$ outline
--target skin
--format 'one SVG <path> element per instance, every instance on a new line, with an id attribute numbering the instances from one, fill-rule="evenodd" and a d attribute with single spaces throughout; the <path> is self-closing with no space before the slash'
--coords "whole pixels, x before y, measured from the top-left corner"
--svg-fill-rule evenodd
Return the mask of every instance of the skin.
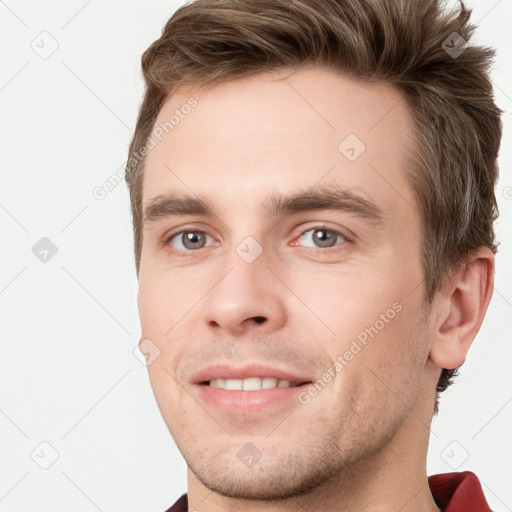
<path id="1" fill-rule="evenodd" d="M 421 222 L 416 199 L 406 178 L 407 157 L 414 149 L 411 115 L 401 93 L 384 84 L 361 83 L 323 68 L 311 66 L 296 70 L 279 70 L 202 88 L 186 86 L 168 98 L 155 125 L 165 121 L 193 95 L 198 104 L 147 156 L 143 190 L 144 209 L 164 193 L 177 192 L 206 198 L 217 215 L 176 215 L 145 224 L 139 276 L 138 302 L 143 340 L 148 338 L 161 349 L 159 357 L 148 366 L 151 385 L 164 420 L 187 464 L 189 506 L 198 511 L 255 511 L 340 510 L 412 512 L 438 510 L 427 485 L 426 456 L 437 382 L 442 367 L 452 368 L 462 363 L 481 323 L 491 297 L 494 266 L 492 251 L 481 249 L 462 272 L 451 274 L 429 308 L 424 302 L 424 283 L 420 256 Z M 212 362 L 239 363 L 257 361 L 320 378 L 365 328 L 372 325 L 397 302 L 402 308 L 307 405 L 270 406 L 259 414 L 228 415 L 202 403 L 191 380 L 195 372 Z M 307 211 L 275 216 L 262 215 L 261 204 L 275 193 L 288 194 L 332 184 L 358 193 L 382 209 L 384 221 L 381 226 L 353 213 L 331 210 Z M 347 160 L 337 147 L 349 134 L 356 134 L 367 148 L 354 162 Z M 252 263 L 245 262 L 235 250 L 248 235 L 258 241 L 263 253 Z M 313 236 L 320 224 L 343 234 L 329 247 L 319 246 Z M 263 456 L 250 468 L 241 463 L 236 454 L 249 441 Z M 208 234 L 203 247 L 190 249 L 181 244 L 183 230 Z"/>

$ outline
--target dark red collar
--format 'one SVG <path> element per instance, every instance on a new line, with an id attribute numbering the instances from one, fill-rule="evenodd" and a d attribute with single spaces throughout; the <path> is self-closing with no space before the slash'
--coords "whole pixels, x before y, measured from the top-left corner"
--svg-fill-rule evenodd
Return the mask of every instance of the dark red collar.
<path id="1" fill-rule="evenodd" d="M 428 483 L 432 494 L 437 505 L 441 508 L 443 512 L 492 512 L 487 503 L 479 481 L 475 474 L 469 471 L 457 472 L 433 475 L 428 477 Z M 188 512 L 188 506 L 187 494 L 183 494 L 174 505 L 169 508 L 166 512 Z"/>
<path id="2" fill-rule="evenodd" d="M 476 475 L 472 472 L 468 471 L 456 472 L 433 475 L 428 477 L 428 481 L 431 492 L 438 506 L 445 512 L 492 512 L 486 501 L 481 485 Z"/>

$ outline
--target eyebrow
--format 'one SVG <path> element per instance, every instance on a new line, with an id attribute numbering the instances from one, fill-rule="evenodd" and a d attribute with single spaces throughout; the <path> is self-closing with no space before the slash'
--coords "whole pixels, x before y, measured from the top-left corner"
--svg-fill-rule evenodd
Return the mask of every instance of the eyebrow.
<path id="1" fill-rule="evenodd" d="M 270 196 L 262 205 L 262 215 L 272 217 L 309 211 L 326 210 L 334 210 L 353 214 L 378 225 L 384 224 L 385 214 L 376 204 L 354 192 L 334 186 L 330 186 L 302 191 L 289 195 L 285 195 L 276 193 Z M 144 211 L 144 224 L 150 224 L 162 219 L 174 216 L 191 215 L 218 216 L 217 212 L 209 203 L 207 199 L 202 197 L 171 193 L 154 197 L 146 207 Z"/>

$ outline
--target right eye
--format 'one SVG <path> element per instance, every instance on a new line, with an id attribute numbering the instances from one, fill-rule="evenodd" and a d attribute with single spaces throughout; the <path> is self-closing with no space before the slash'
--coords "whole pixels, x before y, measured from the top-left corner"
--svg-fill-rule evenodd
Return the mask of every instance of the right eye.
<path id="1" fill-rule="evenodd" d="M 174 250 L 180 251 L 189 252 L 206 247 L 208 240 L 214 241 L 213 237 L 202 231 L 191 230 L 189 231 L 183 231 L 175 233 L 168 238 L 165 243 L 167 245 L 171 245 Z"/>

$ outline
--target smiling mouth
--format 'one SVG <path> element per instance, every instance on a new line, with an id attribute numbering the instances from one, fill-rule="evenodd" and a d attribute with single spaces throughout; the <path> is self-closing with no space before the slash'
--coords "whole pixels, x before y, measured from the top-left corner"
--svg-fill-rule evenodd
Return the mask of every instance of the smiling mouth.
<path id="1" fill-rule="evenodd" d="M 305 382 L 295 382 L 287 380 L 282 380 L 271 377 L 250 377 L 243 379 L 230 379 L 218 378 L 203 382 L 200 384 L 216 388 L 224 389 L 230 391 L 257 391 L 269 389 L 297 387 L 302 385 L 311 383 L 311 381 Z"/>

